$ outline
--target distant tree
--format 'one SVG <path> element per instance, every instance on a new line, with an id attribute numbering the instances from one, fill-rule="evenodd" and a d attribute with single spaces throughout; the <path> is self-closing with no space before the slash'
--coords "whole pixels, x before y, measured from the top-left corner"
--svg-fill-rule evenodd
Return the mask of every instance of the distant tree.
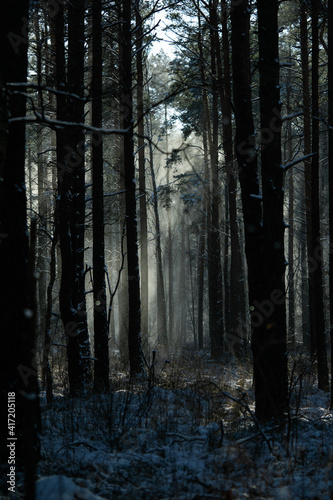
<path id="1" fill-rule="evenodd" d="M 161 348 L 167 351 L 168 347 L 167 320 L 166 298 L 165 293 L 165 282 L 163 269 L 161 235 L 161 229 L 159 209 L 157 185 L 154 164 L 154 158 L 152 142 L 150 142 L 150 152 L 149 165 L 151 174 L 152 192 L 152 202 L 154 215 L 156 256 L 156 268 L 157 282 L 156 287 L 157 309 L 157 339 Z M 147 119 L 147 129 L 150 134 L 152 129 L 151 122 L 151 117 L 149 117 L 150 124 Z"/>

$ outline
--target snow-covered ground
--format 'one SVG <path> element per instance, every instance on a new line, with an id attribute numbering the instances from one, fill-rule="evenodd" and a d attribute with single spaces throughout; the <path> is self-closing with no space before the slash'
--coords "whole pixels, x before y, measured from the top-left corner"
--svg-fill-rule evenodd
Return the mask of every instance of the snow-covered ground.
<path id="1" fill-rule="evenodd" d="M 114 390 L 109 395 L 91 396 L 87 399 L 70 399 L 59 394 L 50 409 L 42 398 L 43 430 L 41 438 L 42 458 L 39 467 L 40 480 L 37 484 L 38 500 L 105 499 L 189 499 L 193 500 L 262 498 L 281 499 L 333 499 L 333 424 L 328 395 L 315 389 L 307 368 L 304 372 L 301 391 L 298 377 L 292 395 L 291 413 L 282 430 L 276 423 L 258 427 L 250 412 L 254 410 L 250 368 L 234 365 L 227 368 L 189 356 L 157 373 L 155 387 L 149 390 L 144 386 L 129 386 L 125 379 L 115 377 Z"/>

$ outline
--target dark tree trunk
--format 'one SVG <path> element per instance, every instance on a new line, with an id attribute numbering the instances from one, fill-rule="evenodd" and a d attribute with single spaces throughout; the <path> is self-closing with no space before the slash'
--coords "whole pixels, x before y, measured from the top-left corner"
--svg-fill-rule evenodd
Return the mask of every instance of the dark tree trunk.
<path id="1" fill-rule="evenodd" d="M 250 42 L 249 38 L 250 16 L 248 1 L 244 0 L 238 5 L 231 9 L 232 33 L 231 37 L 232 49 L 233 92 L 236 126 L 235 148 L 238 166 L 241 190 L 245 236 L 245 249 L 248 271 L 248 283 L 250 308 L 254 310 L 253 303 L 261 296 L 264 278 L 258 273 L 261 269 L 263 252 L 262 215 L 262 205 L 260 194 L 258 171 L 251 98 Z"/>
<path id="2" fill-rule="evenodd" d="M 127 364 L 129 360 L 128 353 L 128 321 L 129 317 L 128 308 L 128 279 L 127 256 L 126 223 L 126 218 L 125 195 L 122 195 L 119 200 L 118 208 L 119 222 L 119 237 L 118 248 L 121 248 L 121 254 L 117 260 L 117 268 L 119 268 L 123 259 L 123 271 L 120 278 L 119 289 L 117 294 L 118 304 L 118 343 L 122 359 Z M 124 140 L 123 136 L 119 136 L 116 145 L 116 151 L 118 178 L 117 190 L 124 192 L 125 190 L 124 157 Z M 115 111 L 115 123 L 120 130 L 123 123 L 123 111 L 120 101 L 120 106 Z M 120 65 L 123 58 L 123 51 L 122 32 L 120 28 L 117 39 L 119 56 L 118 65 Z M 119 91 L 118 99 L 121 101 L 121 97 L 123 92 L 123 72 L 119 72 L 118 93 Z M 122 11 L 122 5 L 118 2 L 117 9 L 117 13 L 119 24 L 121 27 Z"/>
<path id="3" fill-rule="evenodd" d="M 301 53 L 302 83 L 303 114 L 304 118 L 303 125 L 304 132 L 303 149 L 304 156 L 308 156 L 311 152 L 311 105 L 309 81 L 309 60 L 307 6 L 304 0 L 300 4 L 300 31 Z M 312 238 L 311 195 L 312 190 L 311 185 L 311 158 L 307 158 L 304 162 L 305 198 L 305 207 L 307 250 L 309 256 L 311 252 Z M 315 295 L 314 284 L 314 277 L 312 273 L 308 274 L 308 283 L 306 284 L 308 296 L 308 305 L 304 304 L 309 310 L 309 327 L 310 335 L 304 335 L 304 340 L 306 345 L 310 350 L 312 356 L 314 356 L 316 351 L 315 334 L 314 332 L 315 328 L 315 306 L 314 299 Z M 306 328 L 303 323 L 303 328 Z"/>
<path id="4" fill-rule="evenodd" d="M 295 317 L 295 300 L 294 259 L 294 232 L 295 228 L 294 219 L 294 169 L 291 168 L 288 173 L 288 283 L 287 287 L 288 305 L 288 341 L 291 346 L 295 348 L 296 346 Z M 292 122 L 290 119 L 287 124 L 286 151 L 284 160 L 286 164 L 292 160 L 293 150 Z M 290 97 L 291 97 L 292 83 L 289 75 L 287 85 L 287 115 L 291 114 Z"/>
<path id="5" fill-rule="evenodd" d="M 200 58 L 200 72 L 202 88 L 202 98 L 203 102 L 202 113 L 202 127 L 203 139 L 204 161 L 204 177 L 203 200 L 203 211 L 200 232 L 199 254 L 198 269 L 198 345 L 199 349 L 202 349 L 204 345 L 204 324 L 203 320 L 204 298 L 204 285 L 206 258 L 208 212 L 210 193 L 209 179 L 208 140 L 208 134 L 210 133 L 209 114 L 207 91 L 207 86 L 204 63 L 203 52 L 201 19 L 200 12 L 198 12 L 198 46 Z"/>
<path id="6" fill-rule="evenodd" d="M 283 415 L 287 408 L 288 379 L 287 374 L 285 302 L 284 280 L 285 264 L 283 252 L 283 235 L 284 231 L 281 156 L 281 125 L 279 103 L 279 71 L 277 22 L 278 2 L 274 1 L 267 4 L 262 0 L 258 1 L 260 75 L 260 96 L 262 143 L 261 159 L 263 192 L 263 217 L 254 142 L 254 131 L 251 100 L 249 25 L 250 12 L 248 2 L 244 0 L 232 8 L 232 54 L 234 85 L 234 98 L 236 125 L 236 152 L 240 173 L 245 231 L 245 246 L 248 268 L 249 297 L 251 310 L 252 344 L 256 407 L 256 414 L 259 419 L 266 419 Z"/>
<path id="7" fill-rule="evenodd" d="M 232 123 L 232 115 L 231 102 L 232 98 L 230 60 L 230 53 L 227 20 L 227 13 L 225 0 L 222 0 L 221 4 L 222 8 L 222 46 L 224 73 L 224 80 L 221 68 L 219 71 L 219 82 L 224 92 L 220 92 L 223 128 L 223 148 L 225 155 L 226 172 L 227 192 L 229 207 L 230 245 L 230 295 L 229 299 L 230 307 L 230 331 L 226 332 L 226 340 L 229 349 L 239 356 L 243 353 L 246 340 L 242 326 L 242 305 L 246 303 L 245 291 L 243 279 L 240 238 L 237 216 L 237 186 L 238 172 L 234 165 Z"/>
<path id="8" fill-rule="evenodd" d="M 87 325 L 85 294 L 84 243 L 85 203 L 84 135 L 82 127 L 70 127 L 65 131 L 57 128 L 57 153 L 59 196 L 59 215 L 58 219 L 61 254 L 61 266 L 60 309 L 65 332 L 68 338 L 67 349 L 69 385 L 71 395 L 77 395 L 85 391 L 91 379 L 90 354 L 90 346 Z M 57 111 L 58 119 L 64 119 L 78 124 L 83 122 L 84 118 L 83 82 L 84 74 L 84 3 L 79 0 L 75 0 L 68 4 L 68 66 L 67 89 L 71 95 L 64 99 L 63 95 L 57 93 Z M 59 90 L 63 90 L 66 84 L 64 70 L 65 66 L 64 51 L 63 14 L 63 8 L 60 4 L 56 22 L 57 52 L 57 81 Z"/>
<path id="9" fill-rule="evenodd" d="M 333 408 L 333 357 L 333 1 L 329 0 L 328 5 L 328 113 L 329 135 L 329 235 L 330 239 L 329 266 L 329 279 L 330 301 L 330 328 L 331 350 L 331 402 L 330 407 Z"/>
<path id="10" fill-rule="evenodd" d="M 52 342 L 51 331 L 52 305 L 53 306 L 52 296 L 54 285 L 56 278 L 56 248 L 58 241 L 58 228 L 56 223 L 55 225 L 50 252 L 50 280 L 47 287 L 47 301 L 45 317 L 45 328 L 44 337 L 43 354 L 42 377 L 46 387 L 46 393 L 47 403 L 50 404 L 53 402 L 53 383 L 50 362 L 51 340 Z M 54 215 L 56 221 L 57 215 L 57 210 Z"/>
<path id="11" fill-rule="evenodd" d="M 105 243 L 104 224 L 103 153 L 103 141 L 102 134 L 92 134 L 92 172 L 93 222 L 93 285 L 94 307 L 94 355 L 96 359 L 94 363 L 94 391 L 107 391 L 109 387 L 109 357 L 108 334 L 108 325 L 106 305 L 105 260 L 104 249 Z M 98 128 L 102 126 L 102 73 L 103 69 L 102 56 L 102 0 L 93 0 L 92 5 L 92 41 L 93 45 L 92 58 L 92 125 Z"/>
<path id="12" fill-rule="evenodd" d="M 139 183 L 140 203 L 139 208 L 140 212 L 140 267 L 141 289 L 141 325 L 142 339 L 144 350 L 148 348 L 148 283 L 148 236 L 147 213 L 146 184 L 145 163 L 144 130 L 144 122 L 143 115 L 144 111 L 143 92 L 144 79 L 143 74 L 143 39 L 142 18 L 140 12 L 140 3 L 138 2 L 135 7 L 137 31 L 136 40 L 136 55 L 137 77 L 137 109 L 138 131 L 138 149 Z"/>
<path id="13" fill-rule="evenodd" d="M 39 419 L 38 386 L 35 353 L 35 323 L 36 313 L 33 296 L 35 290 L 34 265 L 35 256 L 33 251 L 29 254 L 29 246 L 26 211 L 25 168 L 25 125 L 23 120 L 9 122 L 9 118 L 25 118 L 26 98 L 24 92 L 18 94 L 11 84 L 27 82 L 27 45 L 28 1 L 18 0 L 17 2 L 5 1 L 0 4 L 0 43 L 2 50 L 2 56 L 0 64 L 0 253 L 0 274 L 1 278 L 0 297 L 0 318 L 2 337 L 0 355 L 1 377 L 0 393 L 2 409 L 8 408 L 8 397 L 15 404 L 16 426 L 13 430 L 9 429 L 7 420 L 8 412 L 2 411 L 1 428 L 1 443 L 14 444 L 16 451 L 16 475 L 24 469 L 25 475 L 25 498 L 31 500 L 35 498 L 35 478 L 39 447 L 38 443 Z M 9 448 L 1 446 L 2 463 L 7 463 Z M 5 473 L 9 473 L 9 465 Z"/>
<path id="14" fill-rule="evenodd" d="M 45 199 L 47 176 L 45 157 L 43 153 L 44 143 L 43 133 L 44 129 L 43 125 L 37 125 L 37 142 L 36 146 L 37 152 L 37 168 L 38 198 L 38 214 L 39 222 L 38 245 L 38 252 L 37 267 L 39 276 L 38 283 L 38 304 L 37 339 L 36 343 L 39 344 L 42 342 L 42 334 L 45 330 L 46 298 L 46 273 L 48 257 L 47 255 L 48 239 L 47 233 L 48 229 L 47 225 L 48 215 L 48 206 Z M 42 52 L 47 48 L 45 43 L 46 37 L 41 37 L 40 28 L 40 11 L 37 5 L 34 15 L 34 26 L 37 40 L 44 40 L 37 44 L 36 64 L 37 68 L 37 77 L 40 84 L 44 83 L 43 79 L 42 60 Z M 42 114 L 42 92 L 38 91 L 38 111 Z"/>
<path id="15" fill-rule="evenodd" d="M 131 18 L 132 13 L 131 0 L 123 0 L 122 25 L 122 59 L 121 64 L 122 80 L 123 86 L 121 100 L 123 116 L 123 129 L 127 131 L 124 134 L 124 163 L 125 185 L 126 192 L 125 196 L 126 214 L 127 257 L 128 267 L 128 279 L 129 321 L 128 342 L 130 367 L 131 377 L 144 371 L 143 360 L 143 355 L 141 341 L 141 314 L 140 291 L 140 280 L 138 250 L 138 238 L 137 223 L 135 177 L 134 152 L 133 109 L 132 66 L 132 41 Z"/>
<path id="16" fill-rule="evenodd" d="M 311 200 L 311 218 L 312 226 L 311 245 L 309 257 L 309 273 L 313 275 L 314 307 L 314 331 L 316 342 L 318 377 L 318 387 L 323 390 L 329 390 L 328 371 L 325 332 L 325 326 L 323 294 L 322 259 L 322 248 L 320 230 L 320 210 L 319 206 L 320 202 L 319 187 L 319 72 L 319 47 L 318 18 L 319 0 L 313 0 L 312 3 L 312 108 L 312 143 L 311 188 L 312 193 Z"/>
<path id="17" fill-rule="evenodd" d="M 223 338 L 224 334 L 223 313 L 223 306 L 221 249 L 219 212 L 220 206 L 219 160 L 218 155 L 219 129 L 218 105 L 219 95 L 218 80 L 216 60 L 217 55 L 216 53 L 217 47 L 214 27 L 217 23 L 216 0 L 210 0 L 209 4 L 210 20 L 210 36 L 212 87 L 212 136 L 210 142 L 211 174 L 211 195 L 209 212 L 210 212 L 207 243 L 208 255 L 208 279 L 209 283 L 208 287 L 209 303 L 209 325 L 211 349 L 211 355 L 213 359 L 220 360 L 223 353 Z"/>
<path id="18" fill-rule="evenodd" d="M 269 3 L 264 0 L 258 0 L 258 28 L 259 54 L 261 138 L 261 164 L 263 195 L 263 233 L 264 237 L 263 274 L 263 294 L 259 299 L 269 302 L 270 314 L 261 312 L 263 321 L 253 332 L 252 345 L 254 364 L 256 407 L 256 414 L 260 419 L 282 416 L 287 409 L 288 387 L 286 333 L 285 282 L 284 233 L 285 227 L 283 219 L 283 171 L 281 167 L 281 132 L 278 33 L 278 0 Z"/>

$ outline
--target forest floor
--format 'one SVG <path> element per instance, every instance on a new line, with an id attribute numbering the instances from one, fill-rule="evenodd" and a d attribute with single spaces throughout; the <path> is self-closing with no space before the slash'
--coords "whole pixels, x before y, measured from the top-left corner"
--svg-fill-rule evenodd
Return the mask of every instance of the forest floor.
<path id="1" fill-rule="evenodd" d="M 216 499 L 333 499 L 333 416 L 329 409 L 329 396 L 315 388 L 315 376 L 309 363 L 301 355 L 291 361 L 290 414 L 283 425 L 275 423 L 259 426 L 253 416 L 254 406 L 250 363 L 241 365 L 235 362 L 227 367 L 210 362 L 207 354 L 188 350 L 181 355 L 176 361 L 156 366 L 154 387 L 149 388 L 141 384 L 131 385 L 123 372 L 114 372 L 112 391 L 107 395 L 93 395 L 86 399 L 73 399 L 58 393 L 52 406 L 48 407 L 42 394 L 42 429 L 37 500 L 108 499 L 134 500 L 177 499 L 201 500 Z"/>

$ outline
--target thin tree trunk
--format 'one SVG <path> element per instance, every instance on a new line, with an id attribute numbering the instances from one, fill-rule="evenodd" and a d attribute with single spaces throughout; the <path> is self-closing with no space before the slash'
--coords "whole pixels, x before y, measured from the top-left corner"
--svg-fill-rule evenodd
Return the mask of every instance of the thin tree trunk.
<path id="1" fill-rule="evenodd" d="M 93 285 L 94 307 L 94 355 L 96 359 L 94 363 L 94 391 L 107 391 L 109 387 L 109 360 L 108 327 L 106 304 L 105 261 L 104 249 L 105 243 L 104 224 L 103 153 L 103 138 L 101 134 L 92 134 L 92 172 L 93 222 Z M 102 0 L 94 0 L 92 4 L 92 41 L 93 45 L 92 60 L 92 125 L 97 128 L 102 126 L 102 74 L 103 70 L 102 55 Z"/>
<path id="2" fill-rule="evenodd" d="M 204 282 L 206 257 L 208 216 L 210 192 L 209 177 L 208 142 L 210 131 L 209 110 L 208 106 L 207 87 L 204 64 L 202 40 L 202 32 L 200 11 L 198 11 L 198 46 L 200 58 L 200 72 L 202 87 L 202 97 L 203 101 L 202 114 L 202 127 L 203 139 L 204 161 L 204 178 L 202 211 L 203 209 L 200 233 L 199 257 L 198 268 L 198 345 L 199 349 L 203 349 L 204 331 L 203 316 L 204 294 Z"/>
<path id="3" fill-rule="evenodd" d="M 168 331 L 169 339 L 171 339 L 174 333 L 174 286 L 173 273 L 174 275 L 173 266 L 173 238 L 172 234 L 171 213 L 171 205 L 167 210 L 167 244 L 168 248 L 167 252 L 168 258 L 168 324 L 169 328 Z M 166 143 L 167 161 L 168 159 L 168 150 L 169 146 L 168 141 L 168 124 L 167 107 L 167 103 L 165 103 L 165 123 Z M 166 179 L 167 185 L 169 185 L 170 179 L 170 168 L 167 164 L 167 174 Z"/>
<path id="4" fill-rule="evenodd" d="M 146 180 L 145 163 L 144 117 L 143 116 L 144 111 L 143 88 L 144 84 L 143 71 L 143 40 L 142 17 L 140 11 L 140 6 L 141 2 L 137 2 L 135 6 L 136 22 L 137 27 L 136 32 L 136 56 L 137 78 L 136 91 L 137 89 L 137 110 L 138 132 L 138 155 L 139 177 L 139 188 L 140 238 L 140 260 L 141 294 L 141 325 L 143 348 L 147 351 L 149 342 L 148 333 L 148 319 L 149 315 L 148 304 L 149 291 L 148 286 L 149 281 L 148 256 L 148 237 L 147 214 Z"/>
<path id="5" fill-rule="evenodd" d="M 38 336 L 37 343 L 42 342 L 42 334 L 45 330 L 46 294 L 46 278 L 47 256 L 47 245 L 48 241 L 47 232 L 47 228 L 48 208 L 45 202 L 45 181 L 47 178 L 47 173 L 45 169 L 45 158 L 43 154 L 43 125 L 37 125 L 37 169 L 38 191 L 38 208 L 39 222 L 38 245 L 38 253 L 37 266 L 39 275 L 38 284 L 38 318 L 37 322 L 38 328 Z M 43 72 L 42 67 L 42 51 L 45 51 L 45 44 L 41 36 L 39 27 L 40 19 L 40 13 L 37 5 L 34 15 L 35 19 L 34 25 L 36 34 L 36 38 L 39 42 L 37 45 L 36 63 L 37 69 L 37 76 L 39 85 L 43 84 L 42 76 Z M 43 105 L 42 92 L 38 91 L 38 109 L 41 114 Z"/>
<path id="6" fill-rule="evenodd" d="M 331 401 L 330 408 L 333 409 L 333 326 L 333 0 L 329 0 L 328 3 L 328 114 L 329 136 L 329 235 L 330 241 L 329 250 L 329 279 L 330 301 L 330 328 L 331 350 Z"/>
<path id="7" fill-rule="evenodd" d="M 221 67 L 219 70 L 219 80 L 222 90 L 224 81 L 224 92 L 220 92 L 223 128 L 223 147 L 225 154 L 227 193 L 228 197 L 229 209 L 230 245 L 230 296 L 229 300 L 230 306 L 230 330 L 227 334 L 229 347 L 233 350 L 236 355 L 241 355 L 244 349 L 244 345 L 246 340 L 243 335 L 242 322 L 242 308 L 246 303 L 245 291 L 243 277 L 240 240 L 237 216 L 237 186 L 238 172 L 234 165 L 231 98 L 232 100 L 231 78 L 228 29 L 227 22 L 227 13 L 225 0 L 222 0 L 221 4 L 222 10 L 222 40 L 224 75 L 224 80 Z"/>
<path id="8" fill-rule="evenodd" d="M 311 106 L 309 76 L 309 59 L 308 36 L 307 5 L 304 0 L 300 4 L 300 31 L 301 53 L 302 83 L 302 90 L 304 125 L 304 129 L 303 152 L 304 156 L 308 156 L 311 152 Z M 309 256 L 311 252 L 312 238 L 311 195 L 312 190 L 311 183 L 311 158 L 307 158 L 304 162 L 305 196 L 305 213 L 307 229 L 307 250 Z M 307 286 L 309 299 L 308 305 L 309 309 L 310 330 L 310 338 L 304 335 L 305 344 L 310 348 L 311 356 L 315 355 L 316 350 L 314 329 L 315 331 L 315 307 L 314 298 L 315 294 L 314 285 L 314 277 L 312 273 L 309 273 Z"/>
<path id="9" fill-rule="evenodd" d="M 288 173 L 288 230 L 288 289 L 287 293 L 288 299 L 288 340 L 291 346 L 295 348 L 296 346 L 295 317 L 295 296 L 294 273 L 294 183 L 293 178 L 294 172 L 292 167 Z M 287 130 L 285 162 L 286 164 L 292 160 L 293 149 L 292 126 L 292 122 L 290 119 L 287 124 Z M 289 75 L 287 85 L 287 114 L 291 114 L 290 102 L 291 86 L 290 76 Z"/>
<path id="10" fill-rule="evenodd" d="M 122 21 L 122 62 L 121 66 L 123 90 L 122 96 L 123 116 L 123 129 L 127 131 L 124 135 L 124 159 L 126 222 L 127 257 L 128 269 L 128 296 L 129 318 L 128 344 L 129 350 L 130 371 L 131 377 L 144 372 L 142 345 L 141 344 L 141 314 L 140 291 L 140 279 L 138 249 L 137 215 L 136 206 L 135 172 L 134 155 L 133 107 L 132 68 L 132 38 L 131 21 L 132 11 L 131 0 L 124 0 L 123 4 Z"/>
<path id="11" fill-rule="evenodd" d="M 223 353 L 223 338 L 224 332 L 223 311 L 222 272 L 219 209 L 220 201 L 218 145 L 219 137 L 219 131 L 218 102 L 219 96 L 218 79 L 216 63 L 216 52 L 217 48 L 214 27 L 216 24 L 216 0 L 210 0 L 209 4 L 210 20 L 210 37 L 212 85 L 212 135 L 210 152 L 211 160 L 211 193 L 210 216 L 207 244 L 208 250 L 209 308 L 209 324 L 211 347 L 211 357 L 219 361 Z"/>
<path id="12" fill-rule="evenodd" d="M 54 285 L 56 278 L 56 248 L 58 241 L 58 228 L 56 223 L 53 236 L 50 253 L 50 280 L 47 289 L 47 303 L 45 317 L 45 330 L 44 335 L 42 377 L 46 384 L 46 396 L 48 405 L 53 403 L 53 383 L 50 362 L 51 340 L 52 342 L 51 333 L 51 327 L 52 309 L 53 303 L 52 296 Z M 55 211 L 55 221 L 57 217 L 57 211 Z"/>
<path id="13" fill-rule="evenodd" d="M 155 228 L 156 234 L 155 238 L 156 244 L 156 262 L 157 284 L 157 336 L 159 344 L 165 349 L 168 350 L 167 320 L 165 288 L 162 261 L 161 234 L 160 222 L 158 206 L 158 197 L 155 173 L 153 161 L 154 161 L 152 146 L 150 141 L 150 168 L 153 191 L 153 205 L 155 220 Z"/>
<path id="14" fill-rule="evenodd" d="M 323 390 L 329 390 L 328 371 L 325 332 L 325 324 L 323 294 L 322 259 L 317 257 L 322 255 L 322 248 L 320 230 L 320 217 L 319 172 L 319 47 L 318 18 L 319 0 L 313 0 L 312 3 L 312 105 L 312 154 L 311 183 L 312 189 L 311 206 L 312 232 L 311 251 L 309 257 L 309 264 L 314 267 L 308 271 L 313 275 L 315 297 L 314 302 L 315 309 L 314 314 L 314 327 L 316 343 L 318 376 L 318 387 Z"/>

